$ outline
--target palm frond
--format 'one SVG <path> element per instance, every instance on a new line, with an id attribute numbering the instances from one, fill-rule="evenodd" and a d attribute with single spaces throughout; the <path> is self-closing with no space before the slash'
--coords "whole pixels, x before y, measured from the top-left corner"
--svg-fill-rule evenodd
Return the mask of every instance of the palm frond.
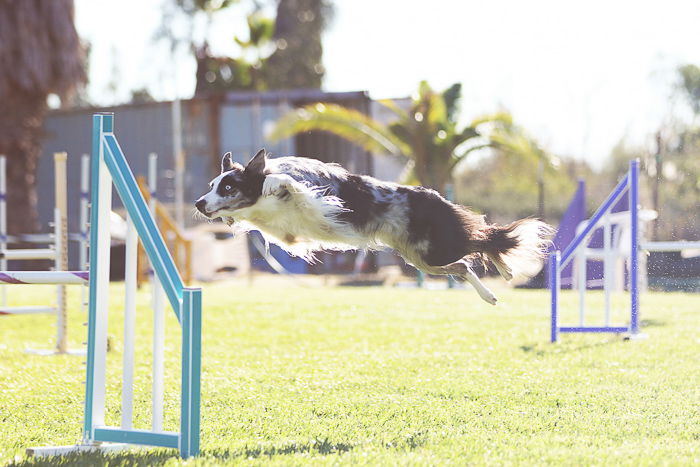
<path id="1" fill-rule="evenodd" d="M 512 127 L 498 128 L 489 136 L 493 146 L 502 151 L 508 156 L 512 156 L 528 160 L 532 163 L 538 163 L 543 160 L 548 167 L 550 164 L 550 155 L 541 147 L 537 141 L 526 133 L 525 130 L 517 126 L 510 126 Z"/>
<path id="2" fill-rule="evenodd" d="M 405 119 L 408 118 L 408 114 L 405 110 L 400 108 L 396 103 L 396 102 L 390 99 L 384 99 L 376 101 L 393 112 L 401 119 Z"/>
<path id="3" fill-rule="evenodd" d="M 502 111 L 489 114 L 485 114 L 475 118 L 470 124 L 471 127 L 476 127 L 485 123 L 499 123 L 506 126 L 511 126 L 513 123 L 512 115 L 508 112 Z"/>
<path id="4" fill-rule="evenodd" d="M 481 144 L 477 144 L 469 147 L 464 150 L 458 152 L 456 151 L 453 155 L 453 157 L 450 162 L 450 170 L 452 170 L 470 154 L 475 151 L 492 147 L 494 146 L 490 143 L 485 143 Z"/>
<path id="5" fill-rule="evenodd" d="M 435 127 L 442 127 L 450 124 L 447 118 L 448 113 L 445 102 L 441 95 L 433 93 L 429 97 L 428 103 L 429 107 L 427 118 L 428 122 Z"/>
<path id="6" fill-rule="evenodd" d="M 267 138 L 272 141 L 277 141 L 303 132 L 319 130 L 332 133 L 362 147 L 366 150 L 372 152 L 386 152 L 396 155 L 411 155 L 411 148 L 393 134 L 384 126 L 359 111 L 345 108 L 335 104 L 326 104 L 318 103 L 290 112 L 281 118 Z"/>

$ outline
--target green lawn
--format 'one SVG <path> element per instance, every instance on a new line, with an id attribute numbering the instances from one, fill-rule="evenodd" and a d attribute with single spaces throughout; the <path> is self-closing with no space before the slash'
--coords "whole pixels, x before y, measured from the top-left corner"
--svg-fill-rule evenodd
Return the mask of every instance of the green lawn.
<path id="1" fill-rule="evenodd" d="M 435 291 L 374 288 L 297 288 L 268 285 L 222 284 L 204 286 L 202 456 L 189 464 L 215 465 L 240 463 L 406 465 L 422 464 L 531 465 L 684 465 L 700 463 L 700 294 L 643 294 L 642 317 L 648 339 L 630 342 L 611 335 L 564 335 L 558 345 L 549 344 L 548 293 L 541 291 L 499 290 L 500 304 L 495 308 L 482 302 L 472 290 Z M 81 432 L 84 369 L 82 356 L 41 357 L 24 353 L 24 347 L 49 348 L 55 327 L 48 317 L 0 317 L 0 465 L 31 465 L 23 450 L 30 446 L 76 444 Z M 136 428 L 149 428 L 150 319 L 147 294 L 142 293 L 139 308 Z M 108 423 L 118 425 L 121 360 L 121 285 L 113 285 L 108 380 Z M 90 455 L 51 460 L 51 464 L 126 465 L 180 464 L 174 450 L 142 449 L 103 458 Z M 169 316 L 167 350 L 166 429 L 177 430 L 179 346 L 175 318 Z M 10 288 L 14 304 L 48 301 L 54 296 L 52 287 Z M 71 312 L 71 338 L 75 348 L 83 340 L 80 311 Z M 575 294 L 563 293 L 570 320 L 575 316 Z M 590 294 L 590 309 L 600 308 L 601 294 Z M 73 288 L 69 299 L 76 305 L 78 289 Z M 614 301 L 622 309 L 626 308 L 622 295 Z"/>

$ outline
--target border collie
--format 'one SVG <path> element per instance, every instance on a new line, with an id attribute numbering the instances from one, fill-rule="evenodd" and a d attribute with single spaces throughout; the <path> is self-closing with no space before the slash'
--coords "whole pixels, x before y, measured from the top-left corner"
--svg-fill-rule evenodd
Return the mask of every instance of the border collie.
<path id="1" fill-rule="evenodd" d="M 302 157 L 267 158 L 267 153 L 262 148 L 245 167 L 232 161 L 230 152 L 223 156 L 220 174 L 209 183 L 210 191 L 196 201 L 195 208 L 209 219 L 220 218 L 230 226 L 236 225 L 245 230 L 258 229 L 268 241 L 278 245 L 292 254 L 312 263 L 315 251 L 390 247 L 397 251 L 406 261 L 427 274 L 453 275 L 468 281 L 485 301 L 495 305 L 497 300 L 494 294 L 484 286 L 472 269 L 475 262 L 492 263 L 503 278 L 509 280 L 516 276 L 532 276 L 539 271 L 552 227 L 536 219 L 523 219 L 504 226 L 487 224 L 484 217 L 446 200 L 435 191 L 421 187 L 404 186 L 350 173 L 340 166 Z"/>

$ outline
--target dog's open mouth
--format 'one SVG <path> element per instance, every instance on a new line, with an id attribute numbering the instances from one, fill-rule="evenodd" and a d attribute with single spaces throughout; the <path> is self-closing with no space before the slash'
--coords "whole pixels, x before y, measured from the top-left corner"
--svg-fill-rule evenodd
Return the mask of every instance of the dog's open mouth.
<path id="1" fill-rule="evenodd" d="M 223 222 L 229 226 L 232 226 L 235 222 L 235 218 L 228 216 L 218 216 L 217 213 L 218 213 L 226 209 L 225 208 L 221 208 L 213 211 L 207 211 L 198 209 L 199 212 L 204 216 L 209 219 L 215 219 L 218 217 L 220 217 Z"/>
<path id="2" fill-rule="evenodd" d="M 222 210 L 224 208 L 222 208 L 212 211 L 207 211 L 202 209 L 198 209 L 199 212 L 206 217 L 211 219 L 215 217 L 215 214 Z"/>

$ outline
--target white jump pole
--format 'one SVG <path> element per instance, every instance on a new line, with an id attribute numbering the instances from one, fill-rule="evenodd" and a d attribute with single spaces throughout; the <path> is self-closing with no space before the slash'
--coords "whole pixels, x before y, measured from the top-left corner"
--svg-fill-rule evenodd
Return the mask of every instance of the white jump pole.
<path id="1" fill-rule="evenodd" d="M 12 249 L 0 251 L 0 256 L 4 260 L 27 260 L 50 259 L 54 260 L 56 257 L 56 250 L 53 248 L 46 248 L 44 249 Z M 54 215 L 54 221 L 56 219 Z"/>
<path id="2" fill-rule="evenodd" d="M 135 340 L 135 325 L 136 305 L 138 236 L 131 218 L 127 212 L 126 220 L 127 224 L 125 258 L 125 288 L 124 331 L 123 374 L 121 428 L 130 430 L 133 426 L 133 395 Z"/>
<path id="3" fill-rule="evenodd" d="M 79 269 L 88 269 L 88 243 L 89 215 L 89 196 L 90 174 L 90 156 L 87 154 L 83 154 L 81 160 L 81 175 L 80 198 L 80 220 L 79 263 Z M 88 297 L 88 287 L 86 286 L 81 289 L 81 309 L 87 313 Z"/>
<path id="4" fill-rule="evenodd" d="M 67 222 L 67 172 L 66 168 L 67 158 L 67 153 L 63 152 L 54 153 L 55 202 L 55 217 L 54 221 L 55 239 L 55 271 L 64 271 L 68 269 L 67 245 L 68 241 Z M 57 334 L 56 353 L 66 353 L 68 348 L 67 337 L 67 305 L 66 286 L 62 284 L 57 286 Z"/>
<path id="5" fill-rule="evenodd" d="M 98 166 L 91 174 L 98 179 L 91 179 L 91 187 L 97 186 L 97 194 L 92 191 L 93 201 L 97 196 L 97 203 L 93 202 L 91 206 L 91 238 L 90 249 L 90 255 L 93 260 L 90 262 L 91 288 L 91 308 L 98 310 L 99 314 L 95 316 L 94 326 L 94 333 L 91 337 L 88 329 L 89 339 L 93 337 L 94 348 L 88 344 L 88 369 L 91 365 L 93 369 L 91 385 L 93 389 L 87 393 L 91 398 L 90 410 L 89 415 L 93 425 L 105 425 L 106 369 L 106 364 L 109 293 L 110 248 L 111 244 L 110 225 L 110 218 L 112 206 L 112 177 L 106 164 L 94 161 Z M 100 141 L 98 145 L 97 161 L 104 161 L 104 144 Z M 90 362 L 90 352 L 94 357 Z"/>
<path id="6" fill-rule="evenodd" d="M 583 327 L 585 323 L 585 294 L 587 286 L 587 261 L 584 247 L 583 247 L 576 251 L 576 267 L 577 269 L 576 276 L 578 284 L 579 298 L 579 326 Z M 588 241 L 585 239 L 584 243 Z"/>
<path id="7" fill-rule="evenodd" d="M 152 393 L 152 430 L 157 431 L 162 431 L 163 419 L 164 391 L 164 341 L 165 337 L 164 306 L 164 295 L 159 279 L 154 271 L 151 277 L 152 282 L 153 304 L 153 363 L 152 376 L 153 380 Z M 155 219 L 156 217 L 157 185 L 157 157 L 156 153 L 150 153 L 148 161 L 148 188 L 150 192 L 150 209 Z"/>
<path id="8" fill-rule="evenodd" d="M 55 308 L 48 306 L 16 306 L 9 308 L 4 308 L 0 307 L 0 315 L 13 315 L 36 314 L 51 314 L 55 313 Z M 5 286 L 3 283 L 3 287 Z"/>
<path id="9" fill-rule="evenodd" d="M 609 328 L 610 324 L 611 293 L 615 290 L 614 269 L 614 263 L 613 263 L 615 256 L 613 252 L 611 243 L 612 239 L 612 227 L 609 213 L 606 213 L 603 218 L 604 252 L 604 257 L 603 261 L 604 273 L 604 325 Z"/>

